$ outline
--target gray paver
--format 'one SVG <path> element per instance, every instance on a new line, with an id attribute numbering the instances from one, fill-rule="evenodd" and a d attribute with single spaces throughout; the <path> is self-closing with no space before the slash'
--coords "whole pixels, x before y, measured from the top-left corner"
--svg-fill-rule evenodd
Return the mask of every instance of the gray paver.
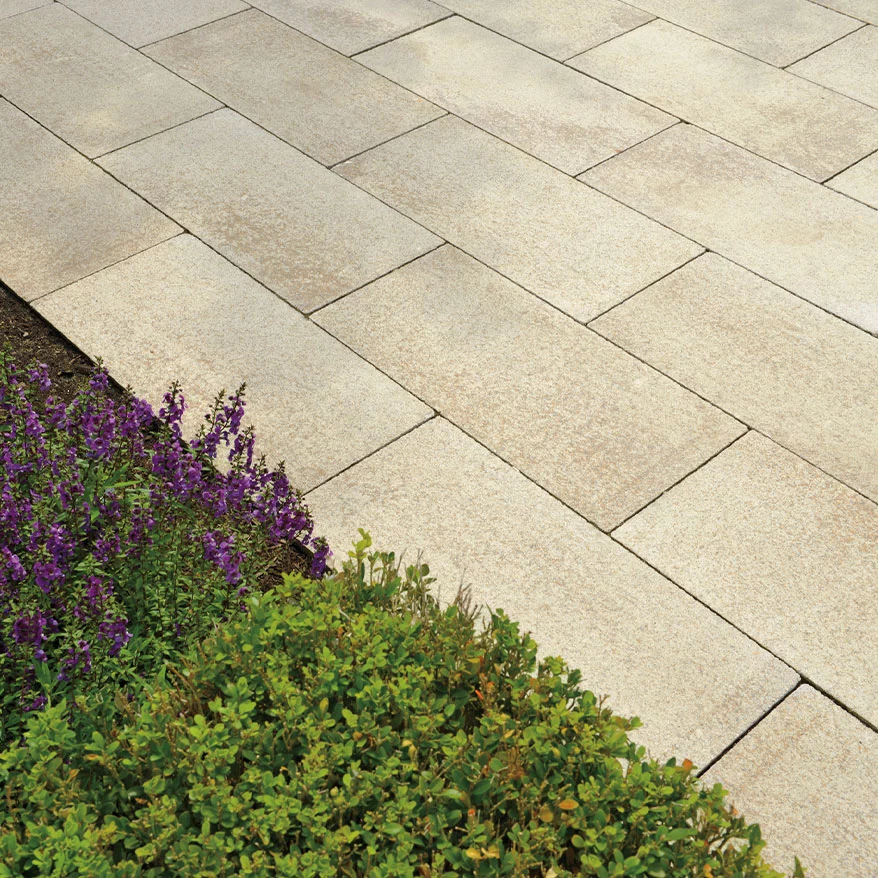
<path id="1" fill-rule="evenodd" d="M 410 564 L 421 549 L 445 600 L 451 600 L 461 582 L 470 584 L 475 602 L 503 608 L 535 637 L 543 655 L 560 655 L 583 672 L 583 686 L 610 697 L 610 706 L 623 715 L 639 714 L 645 725 L 636 736 L 661 758 L 687 756 L 699 764 L 716 755 L 737 730 L 742 731 L 796 682 L 795 674 L 550 496 L 442 419 L 434 419 L 308 495 L 318 531 L 327 535 L 335 552 L 343 558 L 359 527 L 367 524 L 377 547 L 404 553 Z"/>
<path id="2" fill-rule="evenodd" d="M 817 53 L 791 66 L 790 71 L 805 78 L 833 89 L 874 107 L 878 107 L 878 27 L 865 27 Z"/>
<path id="3" fill-rule="evenodd" d="M 742 433 L 743 426 L 466 255 L 445 246 L 331 305 L 315 316 L 317 322 L 502 457 L 606 531 L 615 526 Z"/>
<path id="4" fill-rule="evenodd" d="M 431 249 L 440 242 L 435 237 L 301 153 L 230 110 L 225 109 L 102 158 L 101 164 L 212 246 L 301 310 L 312 310 Z"/>
<path id="5" fill-rule="evenodd" d="M 878 25 L 878 0 L 814 0 L 822 5 L 846 14 L 865 22 Z"/>
<path id="6" fill-rule="evenodd" d="M 0 278 L 20 296 L 29 300 L 58 288 L 178 233 L 180 228 L 3 99 L 0 101 Z"/>
<path id="7" fill-rule="evenodd" d="M 836 190 L 857 199 L 878 209 L 878 151 L 831 180 L 827 185 Z"/>
<path id="8" fill-rule="evenodd" d="M 590 319 L 699 253 L 701 248 L 465 122 L 449 115 L 338 166 L 335 170 L 467 252 L 579 319 Z"/>
<path id="9" fill-rule="evenodd" d="M 442 110 L 334 51 L 255 9 L 161 42 L 147 49 L 145 53 L 324 164 L 333 164 L 444 114 Z"/>
<path id="10" fill-rule="evenodd" d="M 344 54 L 351 55 L 397 37 L 449 15 L 449 10 L 429 0 L 255 0 L 251 4 Z"/>
<path id="11" fill-rule="evenodd" d="M 443 5 L 460 14 L 516 41 L 557 59 L 563 60 L 649 21 L 651 15 L 617 0 L 590 0 L 586 3 L 576 0 L 509 0 L 499 3 L 494 0 L 446 0 Z"/>
<path id="12" fill-rule="evenodd" d="M 133 46 L 140 47 L 202 25 L 222 17 L 247 9 L 248 5 L 240 0 L 150 0 L 63 0 L 64 4 L 109 32 Z"/>
<path id="13" fill-rule="evenodd" d="M 636 0 L 637 7 L 735 49 L 777 66 L 785 66 L 800 59 L 861 26 L 860 22 L 806 0 Z"/>
<path id="14" fill-rule="evenodd" d="M 0 19 L 12 16 L 53 2 L 53 0 L 0 0 Z"/>
<path id="15" fill-rule="evenodd" d="M 37 309 L 88 354 L 102 356 L 112 375 L 157 406 L 172 380 L 180 380 L 191 412 L 188 429 L 194 432 L 216 393 L 225 388 L 229 393 L 245 380 L 247 384 L 247 416 L 256 426 L 260 448 L 274 460 L 285 459 L 289 476 L 296 488 L 309 489 L 432 415 L 428 408 L 202 243 L 185 234 L 39 300 Z"/>
<path id="16" fill-rule="evenodd" d="M 872 332 L 878 334 L 878 296 L 874 282 L 878 272 L 878 215 L 875 211 L 692 126 L 680 124 L 586 173 L 581 179 L 799 295 Z"/>
<path id="17" fill-rule="evenodd" d="M 616 530 L 614 535 L 625 545 L 830 694 L 873 723 L 878 721 L 878 690 L 874 685 L 874 670 L 878 663 L 878 559 L 878 506 L 757 433 L 751 432 Z"/>
<path id="18" fill-rule="evenodd" d="M 67 142 L 92 158 L 219 107 L 219 103 L 58 3 L 0 21 L 0 93 Z"/>
<path id="19" fill-rule="evenodd" d="M 878 148 L 878 111 L 667 22 L 657 20 L 573 59 L 571 66 L 815 180 L 822 181 Z"/>
<path id="20" fill-rule="evenodd" d="M 456 16 L 358 56 L 358 61 L 486 130 L 566 172 L 574 175 L 671 125 L 678 120 L 477 25 Z"/>
<path id="21" fill-rule="evenodd" d="M 878 502 L 878 340 L 822 311 L 716 255 L 705 254 L 589 325 L 638 357 Z"/>
<path id="22" fill-rule="evenodd" d="M 874 808 L 878 785 L 878 735 L 808 685 L 798 689 L 703 776 L 706 783 L 720 783 L 731 791 L 730 801 L 751 821 L 760 823 L 767 844 L 763 855 L 778 868 L 791 870 L 794 856 L 799 856 L 810 877 L 874 878 L 878 851 L 878 809 Z"/>

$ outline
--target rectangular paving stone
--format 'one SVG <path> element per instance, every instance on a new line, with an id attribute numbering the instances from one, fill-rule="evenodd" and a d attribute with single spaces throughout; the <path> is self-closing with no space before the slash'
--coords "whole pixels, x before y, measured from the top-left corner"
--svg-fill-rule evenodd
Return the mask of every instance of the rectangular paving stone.
<path id="1" fill-rule="evenodd" d="M 716 255 L 705 254 L 591 323 L 591 327 L 629 352 L 878 502 L 878 340 Z"/>
<path id="2" fill-rule="evenodd" d="M 788 68 L 793 73 L 847 95 L 873 107 L 878 107 L 878 27 L 865 27 Z"/>
<path id="3" fill-rule="evenodd" d="M 751 432 L 613 532 L 623 544 L 827 692 L 872 723 L 878 721 L 878 689 L 873 685 L 878 649 L 878 506 L 759 434 Z"/>
<path id="4" fill-rule="evenodd" d="M 583 672 L 583 687 L 610 697 L 609 706 L 622 715 L 638 715 L 645 724 L 636 737 L 663 761 L 672 755 L 702 764 L 714 756 L 793 686 L 796 674 L 446 421 L 437 417 L 306 496 L 320 534 L 326 534 L 340 564 L 361 526 L 368 526 L 376 547 L 404 554 L 404 563 L 413 563 L 421 549 L 443 603 L 451 601 L 461 584 L 470 585 L 475 604 L 503 609 L 535 637 L 542 656 L 558 655 Z"/>
<path id="5" fill-rule="evenodd" d="M 53 2 L 53 0 L 0 0 L 0 19 L 12 16 Z"/>
<path id="6" fill-rule="evenodd" d="M 146 54 L 324 164 L 333 164 L 444 114 L 443 110 L 258 10 L 250 10 L 148 47 Z"/>
<path id="7" fill-rule="evenodd" d="M 461 252 L 445 246 L 354 293 L 314 315 L 317 322 L 380 369 L 604 530 L 611 529 L 745 431 L 742 425 Z"/>
<path id="8" fill-rule="evenodd" d="M 215 394 L 224 388 L 230 393 L 246 380 L 247 417 L 256 428 L 259 449 L 274 460 L 285 459 L 292 483 L 302 490 L 311 488 L 432 415 L 432 411 L 194 237 L 184 235 L 142 253 L 40 300 L 37 309 L 85 353 L 102 356 L 112 376 L 157 406 L 172 380 L 180 380 L 188 405 L 187 432 L 194 435 Z"/>
<path id="9" fill-rule="evenodd" d="M 848 195 L 873 207 L 878 209 L 878 151 L 855 165 L 843 173 L 832 179 L 827 185 L 831 188 Z"/>
<path id="10" fill-rule="evenodd" d="M 188 0 L 184 3 L 174 0 L 84 0 L 64 0 L 65 5 L 112 34 L 135 47 L 140 47 L 195 28 L 217 19 L 249 8 L 247 4 L 238 0 Z"/>
<path id="11" fill-rule="evenodd" d="M 0 212 L 0 278 L 21 297 L 31 300 L 179 233 L 179 227 L 10 104 L 0 98 Z"/>
<path id="12" fill-rule="evenodd" d="M 437 246 L 439 239 L 231 110 L 224 109 L 105 157 L 100 161 L 110 172 L 299 309 L 308 312 Z"/>
<path id="13" fill-rule="evenodd" d="M 821 5 L 841 12 L 865 22 L 878 25 L 878 0 L 822 0 Z"/>
<path id="14" fill-rule="evenodd" d="M 509 0 L 499 3 L 494 0 L 447 0 L 442 5 L 520 43 L 559 60 L 563 60 L 649 21 L 652 15 L 617 0 L 590 0 L 586 3 L 576 0 Z"/>
<path id="15" fill-rule="evenodd" d="M 335 167 L 336 171 L 470 254 L 580 320 L 590 319 L 698 254 L 701 248 L 454 116 L 447 116 Z"/>
<path id="16" fill-rule="evenodd" d="M 450 14 L 446 8 L 428 0 L 257 0 L 251 4 L 345 55 L 351 55 L 415 30 Z"/>
<path id="17" fill-rule="evenodd" d="M 576 174 L 676 122 L 675 118 L 579 74 L 558 63 L 464 19 L 455 16 L 358 56 L 358 61 L 527 152 L 568 173 Z"/>
<path id="18" fill-rule="evenodd" d="M 779 285 L 873 333 L 878 333 L 878 213 L 693 126 L 678 125 L 587 172 L 581 179 Z"/>
<path id="19" fill-rule="evenodd" d="M 766 845 L 763 854 L 777 869 L 792 872 L 794 857 L 799 857 L 809 876 L 844 876 L 848 878 L 874 878 L 878 851 L 878 812 L 873 801 L 878 784 L 878 735 L 810 686 L 801 686 L 703 776 L 707 784 L 721 783 L 730 793 L 729 801 L 751 822 L 759 822 Z"/>
<path id="20" fill-rule="evenodd" d="M 828 178 L 878 147 L 878 111 L 667 22 L 656 20 L 571 60 L 571 66 L 774 161 L 820 182 Z"/>
<path id="21" fill-rule="evenodd" d="M 60 137 L 92 158 L 220 107 L 219 103 L 57 2 L 35 10 L 0 21 L 0 93 Z"/>
<path id="22" fill-rule="evenodd" d="M 636 0 L 637 7 L 673 23 L 766 62 L 782 67 L 800 59 L 861 26 L 860 22 L 832 10 L 805 0 Z"/>

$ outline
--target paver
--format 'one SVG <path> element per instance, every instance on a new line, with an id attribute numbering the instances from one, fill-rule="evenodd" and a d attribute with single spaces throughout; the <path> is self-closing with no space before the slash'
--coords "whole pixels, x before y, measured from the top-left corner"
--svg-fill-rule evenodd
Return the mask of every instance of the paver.
<path id="1" fill-rule="evenodd" d="M 861 22 L 806 0 L 636 0 L 636 6 L 666 20 L 776 66 L 785 66 L 800 59 L 861 26 Z"/>
<path id="2" fill-rule="evenodd" d="M 53 0 L 0 0 L 0 19 L 12 16 L 53 2 Z"/>
<path id="3" fill-rule="evenodd" d="M 874 634 L 878 627 L 878 506 L 761 435 L 752 431 L 615 531 L 615 536 L 648 562 L 857 713 L 873 723 L 878 721 L 878 689 L 873 685 L 878 649 Z"/>
<path id="4" fill-rule="evenodd" d="M 827 184 L 832 188 L 878 209 L 878 151 L 834 178 Z"/>
<path id="5" fill-rule="evenodd" d="M 506 0 L 502 4 L 492 0 L 446 0 L 443 5 L 457 13 L 551 57 L 563 60 L 651 20 L 651 15 L 617 0 L 589 0 L 588 4 L 577 0 Z"/>
<path id="6" fill-rule="evenodd" d="M 102 158 L 101 164 L 228 258 L 301 310 L 314 309 L 431 249 L 440 242 L 434 236 L 285 143 L 230 110 L 224 109 Z"/>
<path id="7" fill-rule="evenodd" d="M 194 432 L 216 393 L 224 388 L 230 392 L 246 380 L 247 416 L 256 426 L 260 449 L 274 460 L 285 459 L 289 476 L 296 487 L 306 491 L 432 415 L 432 411 L 195 238 L 185 234 L 39 300 L 38 310 L 86 353 L 102 356 L 112 375 L 157 406 L 172 380 L 180 380 L 191 414 L 188 429 Z"/>
<path id="8" fill-rule="evenodd" d="M 687 756 L 700 765 L 717 754 L 748 721 L 753 722 L 798 680 L 793 672 L 503 462 L 442 419 L 434 419 L 306 496 L 319 533 L 326 534 L 337 556 L 343 558 L 359 526 L 368 525 L 376 547 L 404 552 L 409 564 L 422 549 L 443 600 L 450 601 L 461 583 L 471 585 L 474 602 L 502 608 L 534 635 L 543 655 L 560 655 L 583 672 L 584 685 L 599 694 L 609 694 L 611 707 L 623 715 L 639 715 L 646 726 L 636 735 L 660 758 Z"/>
<path id="9" fill-rule="evenodd" d="M 878 27 L 869 26 L 863 28 L 788 68 L 793 73 L 847 95 L 874 107 L 878 107 Z"/>
<path id="10" fill-rule="evenodd" d="M 336 171 L 465 251 L 578 319 L 588 320 L 700 253 L 701 248 L 454 116 L 447 116 L 335 167 Z"/>
<path id="11" fill-rule="evenodd" d="M 854 17 L 866 22 L 878 25 L 878 0 L 814 0 L 822 5 Z"/>
<path id="12" fill-rule="evenodd" d="M 806 299 L 873 333 L 878 332 L 878 297 L 874 280 L 878 273 L 878 212 L 690 125 L 678 125 L 587 172 L 581 179 Z"/>
<path id="13" fill-rule="evenodd" d="M 571 60 L 571 66 L 774 161 L 820 182 L 878 148 L 878 111 L 665 21 L 656 20 Z"/>
<path id="14" fill-rule="evenodd" d="M 404 386 L 602 529 L 611 529 L 745 431 L 745 427 L 461 252 L 446 246 L 361 289 L 315 315 L 317 322 Z"/>
<path id="15" fill-rule="evenodd" d="M 247 9 L 248 5 L 240 0 L 188 0 L 184 3 L 174 0 L 114 0 L 110 4 L 104 0 L 64 0 L 64 4 L 89 20 L 133 46 L 138 47 L 178 34 L 220 18 Z"/>
<path id="16" fill-rule="evenodd" d="M 878 340 L 716 255 L 706 254 L 589 324 L 593 329 L 710 401 L 878 502 Z"/>
<path id="17" fill-rule="evenodd" d="M 324 164 L 332 164 L 442 115 L 444 111 L 286 25 L 255 9 L 153 45 L 145 53 Z"/>
<path id="18" fill-rule="evenodd" d="M 351 55 L 415 30 L 450 14 L 446 8 L 429 0 L 256 0 L 250 3 L 343 54 Z"/>
<path id="19" fill-rule="evenodd" d="M 53 4 L 0 21 L 0 93 L 67 142 L 92 158 L 217 108 L 218 102 L 58 3 Z"/>
<path id="20" fill-rule="evenodd" d="M 675 118 L 582 75 L 550 59 L 468 21 L 455 16 L 358 56 L 358 61 L 514 145 L 573 175 L 677 122 Z"/>
<path id="21" fill-rule="evenodd" d="M 878 851 L 878 809 L 874 808 L 878 785 L 878 735 L 810 686 L 801 686 L 703 776 L 707 783 L 721 783 L 731 791 L 730 801 L 750 820 L 759 823 L 766 843 L 765 857 L 779 869 L 791 869 L 794 856 L 799 856 L 809 876 L 844 876 L 848 878 L 874 878 Z"/>
<path id="22" fill-rule="evenodd" d="M 21 297 L 31 300 L 179 233 L 179 227 L 10 104 L 0 98 L 0 278 Z"/>

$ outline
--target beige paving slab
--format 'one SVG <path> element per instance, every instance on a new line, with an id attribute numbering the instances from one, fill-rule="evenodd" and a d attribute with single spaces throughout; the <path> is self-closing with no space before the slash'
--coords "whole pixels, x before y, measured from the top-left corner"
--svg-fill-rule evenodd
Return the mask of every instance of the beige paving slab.
<path id="1" fill-rule="evenodd" d="M 543 655 L 560 655 L 583 672 L 583 686 L 610 697 L 610 706 L 622 715 L 639 715 L 645 725 L 636 735 L 659 759 L 674 755 L 703 764 L 796 683 L 795 673 L 440 417 L 429 422 L 306 496 L 319 532 L 327 535 L 338 559 L 343 559 L 359 527 L 368 527 L 377 547 L 403 553 L 410 564 L 420 552 L 437 578 L 440 600 L 450 601 L 462 582 L 471 586 L 475 603 L 503 609 L 534 635 Z"/>
<path id="2" fill-rule="evenodd" d="M 257 0 L 251 4 L 345 55 L 351 55 L 400 36 L 449 15 L 447 8 L 428 0 Z"/>
<path id="3" fill-rule="evenodd" d="M 221 105 L 216 101 L 58 3 L 0 21 L 0 93 L 67 142 L 92 158 L 207 112 Z"/>
<path id="4" fill-rule="evenodd" d="M 878 340 L 714 254 L 706 254 L 594 321 L 590 326 L 628 351 L 878 502 Z"/>
<path id="5" fill-rule="evenodd" d="M 10 104 L 0 98 L 0 278 L 21 297 L 31 300 L 179 233 L 179 227 Z"/>
<path id="6" fill-rule="evenodd" d="M 878 212 L 692 126 L 680 124 L 586 173 L 581 179 L 808 300 L 873 333 L 878 333 Z"/>
<path id="7" fill-rule="evenodd" d="M 878 151 L 855 165 L 843 173 L 832 179 L 827 185 L 836 190 L 859 200 L 878 210 Z"/>
<path id="8" fill-rule="evenodd" d="M 873 723 L 878 719 L 878 691 L 873 680 L 878 658 L 878 506 L 757 433 L 751 432 L 615 531 L 615 536 L 639 555 L 858 714 Z"/>
<path id="9" fill-rule="evenodd" d="M 455 16 L 357 56 L 358 61 L 527 152 L 568 173 L 576 174 L 676 122 L 675 118 L 582 75 L 550 59 L 464 19 Z"/>
<path id="10" fill-rule="evenodd" d="M 820 4 L 866 22 L 874 24 L 878 24 L 878 0 L 822 0 Z"/>
<path id="11" fill-rule="evenodd" d="M 732 792 L 729 799 L 749 820 L 760 824 L 766 844 L 763 854 L 777 868 L 791 870 L 794 857 L 798 855 L 809 876 L 816 878 L 873 878 L 878 857 L 878 809 L 874 808 L 878 789 L 878 735 L 810 686 L 800 687 L 703 776 L 707 783 L 720 783 Z"/>
<path id="12" fill-rule="evenodd" d="M 790 67 L 790 71 L 809 80 L 819 83 L 874 107 L 878 107 L 878 27 L 869 26 L 863 28 Z"/>
<path id="13" fill-rule="evenodd" d="M 0 0 L 0 19 L 12 16 L 47 4 L 53 2 L 53 0 Z"/>
<path id="14" fill-rule="evenodd" d="M 445 246 L 337 302 L 314 316 L 318 323 L 466 431 L 601 528 L 611 529 L 745 431 L 742 425 L 456 249 Z"/>
<path id="15" fill-rule="evenodd" d="M 336 167 L 335 171 L 578 319 L 590 319 L 699 253 L 699 247 L 454 116 L 447 116 Z"/>
<path id="16" fill-rule="evenodd" d="M 74 0 L 63 0 L 65 5 L 112 34 L 133 46 L 139 47 L 200 26 L 217 19 L 247 9 L 248 5 L 240 0 L 188 0 L 184 3 L 174 0 Z"/>
<path id="17" fill-rule="evenodd" d="M 571 66 L 774 161 L 820 182 L 878 148 L 878 111 L 665 21 L 656 20 L 571 60 Z"/>
<path id="18" fill-rule="evenodd" d="M 258 10 L 250 10 L 164 41 L 147 49 L 145 53 L 324 164 L 333 164 L 444 114 L 443 110 Z"/>
<path id="19" fill-rule="evenodd" d="M 637 7 L 735 49 L 780 67 L 798 60 L 861 26 L 860 22 L 827 8 L 805 0 L 636 0 Z"/>
<path id="20" fill-rule="evenodd" d="M 576 0 L 509 0 L 499 3 L 494 0 L 448 0 L 442 4 L 461 15 L 553 58 L 563 60 L 649 21 L 651 15 L 617 0 L 590 0 L 586 3 Z"/>
<path id="21" fill-rule="evenodd" d="M 309 489 L 432 415 L 432 411 L 194 237 L 185 234 L 39 300 L 38 310 L 87 354 L 102 356 L 112 375 L 157 406 L 172 380 L 180 380 L 190 408 L 188 430 L 195 431 L 215 394 L 223 388 L 230 392 L 246 381 L 248 418 L 255 426 L 260 447 L 272 460 L 285 459 L 290 480 L 301 490 Z"/>
<path id="22" fill-rule="evenodd" d="M 102 158 L 102 165 L 224 255 L 301 310 L 312 310 L 437 246 L 439 239 L 288 145 L 227 108 Z"/>

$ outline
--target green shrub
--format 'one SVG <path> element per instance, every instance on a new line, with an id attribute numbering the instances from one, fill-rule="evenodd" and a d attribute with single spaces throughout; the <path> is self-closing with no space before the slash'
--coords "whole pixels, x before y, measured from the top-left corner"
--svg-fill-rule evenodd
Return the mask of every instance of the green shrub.
<path id="1" fill-rule="evenodd" d="M 179 668 L 149 686 L 141 704 L 78 699 L 79 721 L 72 727 L 63 702 L 31 716 L 23 744 L 0 754 L 0 875 L 185 876 L 482 876 L 778 876 L 762 862 L 759 830 L 724 808 L 722 788 L 702 789 L 689 766 L 650 762 L 625 734 L 637 723 L 617 717 L 578 687 L 580 676 L 555 658 L 535 666 L 536 645 L 499 611 L 480 632 L 464 597 L 443 611 L 428 594 L 425 565 L 398 574 L 392 555 L 367 554 L 366 536 L 340 574 L 319 582 L 289 576 L 275 594 L 251 597 L 252 613 L 229 621 Z"/>

